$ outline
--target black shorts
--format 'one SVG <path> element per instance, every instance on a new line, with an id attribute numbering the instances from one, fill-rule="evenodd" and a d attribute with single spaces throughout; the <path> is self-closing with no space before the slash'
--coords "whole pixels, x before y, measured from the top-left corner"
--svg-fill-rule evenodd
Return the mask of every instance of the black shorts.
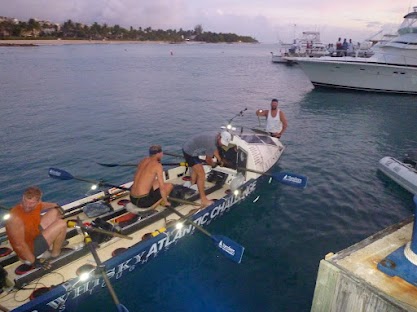
<path id="1" fill-rule="evenodd" d="M 269 133 L 271 137 L 275 137 L 279 139 L 281 136 L 275 136 L 274 133 L 270 132 Z"/>
<path id="2" fill-rule="evenodd" d="M 49 249 L 49 246 L 46 240 L 42 234 L 39 234 L 34 240 L 34 253 L 35 257 L 37 257 L 43 254 L 45 251 Z"/>
<path id="3" fill-rule="evenodd" d="M 202 164 L 203 161 L 197 156 L 192 156 L 184 152 L 184 150 L 183 149 L 183 153 L 185 160 L 190 168 L 197 164 Z"/>
<path id="4" fill-rule="evenodd" d="M 155 203 L 161 199 L 160 189 L 159 188 L 155 190 L 152 189 L 149 193 L 145 195 L 137 196 L 130 195 L 130 199 L 131 203 L 140 208 L 148 208 L 155 204 Z"/>

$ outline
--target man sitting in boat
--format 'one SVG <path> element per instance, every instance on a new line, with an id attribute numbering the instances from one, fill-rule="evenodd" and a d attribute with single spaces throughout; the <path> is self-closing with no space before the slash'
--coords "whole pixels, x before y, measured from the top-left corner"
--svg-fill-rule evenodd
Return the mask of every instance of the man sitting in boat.
<path id="1" fill-rule="evenodd" d="M 138 211 L 147 211 L 152 209 L 159 205 L 163 201 L 165 206 L 170 204 L 167 198 L 174 186 L 170 183 L 165 183 L 163 177 L 163 168 L 160 162 L 163 156 L 163 152 L 160 145 L 154 145 L 149 148 L 149 157 L 144 158 L 138 165 L 136 172 L 134 176 L 134 181 L 130 191 L 130 199 L 132 204 L 141 209 Z"/>
<path id="2" fill-rule="evenodd" d="M 271 110 L 264 110 L 260 109 L 256 111 L 256 116 L 264 116 L 267 118 L 266 131 L 273 137 L 280 138 L 285 131 L 287 127 L 287 121 L 284 112 L 278 109 L 278 99 L 272 99 L 271 104 Z"/>
<path id="3" fill-rule="evenodd" d="M 65 239 L 67 226 L 56 203 L 45 202 L 41 201 L 42 193 L 38 187 L 32 186 L 24 191 L 21 202 L 10 210 L 10 218 L 6 224 L 6 231 L 11 245 L 17 256 L 26 263 L 36 266 L 40 263 L 38 258 L 43 258 L 43 254 L 50 249 L 51 251 L 50 257 L 59 257 Z M 45 214 L 41 215 L 41 212 L 46 210 Z"/>
<path id="4" fill-rule="evenodd" d="M 228 131 L 223 131 L 220 133 L 204 133 L 191 137 L 183 146 L 183 151 L 184 157 L 189 166 L 192 167 L 191 184 L 197 183 L 197 187 L 200 195 L 201 205 L 206 207 L 214 202 L 208 199 L 205 193 L 205 172 L 202 163 L 204 162 L 199 157 L 201 154 L 206 156 L 205 162 L 212 166 L 216 164 L 213 161 L 213 156 L 217 159 L 217 163 L 222 164 L 222 159 L 217 148 L 220 146 L 228 146 L 233 137 Z"/>

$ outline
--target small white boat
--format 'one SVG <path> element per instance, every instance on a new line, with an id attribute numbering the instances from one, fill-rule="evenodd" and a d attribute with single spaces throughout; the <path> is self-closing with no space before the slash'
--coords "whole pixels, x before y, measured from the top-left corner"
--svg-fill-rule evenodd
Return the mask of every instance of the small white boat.
<path id="1" fill-rule="evenodd" d="M 379 170 L 392 179 L 401 186 L 413 194 L 417 194 L 417 155 L 410 153 L 406 157 L 403 162 L 400 161 L 392 157 L 387 156 L 382 158 L 379 162 L 378 167 Z"/>
<path id="2" fill-rule="evenodd" d="M 329 55 L 327 48 L 327 46 L 320 41 L 320 33 L 315 31 L 304 31 L 300 39 L 295 39 L 292 44 L 279 42 L 279 47 L 277 52 L 271 52 L 272 58 L 272 63 L 280 63 L 293 64 L 297 62 L 288 58 L 295 57 L 319 57 Z"/>
<path id="3" fill-rule="evenodd" d="M 290 57 L 290 50 L 292 45 L 288 45 L 287 44 L 283 45 L 280 45 L 280 46 L 277 52 L 271 52 L 271 61 L 274 63 L 281 63 L 285 64 L 290 62 L 285 59 L 285 57 Z"/>
<path id="4" fill-rule="evenodd" d="M 4 228 L 0 229 L 0 236 L 3 240 L 0 250 L 0 263 L 3 275 L 0 281 L 3 292 L 0 297 L 0 310 L 27 311 L 76 311 L 79 303 L 90 298 L 95 293 L 106 290 L 106 285 L 111 292 L 111 283 L 115 283 L 139 269 L 148 262 L 175 246 L 180 239 L 192 234 L 197 230 L 202 232 L 213 240 L 217 249 L 225 256 L 235 262 L 240 263 L 245 248 L 224 236 L 213 235 L 202 228 L 230 210 L 255 191 L 259 177 L 267 175 L 282 183 L 302 188 L 306 186 L 307 178 L 302 176 L 288 173 L 264 173 L 275 165 L 284 151 L 284 147 L 280 141 L 267 135 L 250 132 L 246 133 L 233 134 L 232 145 L 223 155 L 233 164 L 228 167 L 214 167 L 204 165 L 206 176 L 206 192 L 209 199 L 213 199 L 214 203 L 207 207 L 200 207 L 198 194 L 194 189 L 185 186 L 190 177 L 190 169 L 183 164 L 165 171 L 164 177 L 166 181 L 175 184 L 169 198 L 174 207 L 168 208 L 161 206 L 143 215 L 133 214 L 128 192 L 132 181 L 119 186 L 99 181 L 99 185 L 112 188 L 62 206 L 65 220 L 76 220 L 76 228 L 69 228 L 66 237 L 68 244 L 59 257 L 51 261 L 52 268 L 45 271 L 41 269 L 22 264 L 10 247 Z M 49 175 L 60 180 L 69 180 L 73 179 L 91 183 L 96 180 L 76 177 L 61 169 L 49 168 Z M 85 272 L 101 273 L 82 279 Z M 127 164 L 101 164 L 108 167 L 125 166 Z M 103 206 L 90 210 L 85 208 L 99 203 Z M 94 245 L 86 239 L 87 235 L 91 238 Z M 101 266 L 97 260 L 103 261 Z M 177 226 L 183 224 L 182 228 Z"/>

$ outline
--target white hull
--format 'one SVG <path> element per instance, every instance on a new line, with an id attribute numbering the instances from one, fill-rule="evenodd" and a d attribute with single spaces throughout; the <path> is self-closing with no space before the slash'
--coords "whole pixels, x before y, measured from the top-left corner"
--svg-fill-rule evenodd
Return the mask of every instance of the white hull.
<path id="1" fill-rule="evenodd" d="M 129 182 L 123 185 L 124 189 L 116 187 L 62 206 L 65 219 L 72 220 L 79 217 L 82 222 L 94 223 L 97 216 L 106 224 L 119 229 L 117 233 L 130 236 L 131 240 L 111 236 L 107 239 L 90 237 L 97 243 L 96 252 L 105 266 L 107 277 L 112 282 L 116 282 L 175 245 L 178 240 L 194 232 L 195 227 L 187 223 L 181 229 L 175 226 L 180 222 L 178 216 L 161 206 L 156 207 L 152 212 L 132 219 L 132 206 L 129 202 L 129 193 L 126 189 L 133 183 Z M 234 206 L 255 191 L 259 174 L 269 170 L 277 162 L 285 148 L 278 139 L 260 134 L 249 133 L 234 136 L 231 143 L 236 145 L 236 153 L 227 154 L 235 167 L 212 167 L 204 164 L 204 169 L 207 175 L 205 185 L 208 198 L 214 199 L 214 203 L 207 207 L 198 207 L 199 195 L 191 188 L 184 187 L 191 174 L 187 167 L 182 166 L 169 169 L 163 174 L 166 181 L 174 184 L 174 190 L 170 193 L 172 203 L 181 202 L 175 209 L 201 226 L 205 226 L 228 211 Z M 48 274 L 40 269 L 32 268 L 24 274 L 16 273 L 21 264 L 14 252 L 0 254 L 0 264 L 6 271 L 10 288 L 0 296 L 0 306 L 10 310 L 22 312 L 35 311 L 76 311 L 79 302 L 88 299 L 92 294 L 103 290 L 105 284 L 99 275 L 94 275 L 82 282 L 76 271 L 86 265 L 95 264 L 87 246 L 83 243 L 83 237 L 74 229 L 68 229 L 67 236 L 68 244 L 66 252 L 51 262 L 53 274 Z M 99 200 L 106 201 L 108 209 L 95 216 L 87 215 L 85 203 L 94 203 Z M 2 247 L 10 247 L 4 228 L 0 228 L 0 237 L 3 241 Z M 35 288 L 47 288 L 35 300 L 29 300 Z M 54 177 L 60 177 L 62 170 L 51 168 L 48 173 Z M 233 185 L 242 191 L 238 194 L 231 192 Z M 120 217 L 130 220 L 128 224 L 124 224 Z M 287 181 L 295 178 L 285 176 L 282 180 Z M 121 253 L 115 252 L 123 248 Z"/>
<path id="2" fill-rule="evenodd" d="M 285 60 L 281 54 L 272 54 L 272 59 L 271 59 L 273 63 L 287 63 L 288 61 L 286 59 Z"/>
<path id="3" fill-rule="evenodd" d="M 396 34 L 392 36 L 390 41 L 377 45 L 373 50 L 374 54 L 370 58 L 358 57 L 323 57 L 318 59 L 298 58 L 290 58 L 298 63 L 315 86 L 349 89 L 365 91 L 412 94 L 417 94 L 417 7 L 413 7 L 413 11 L 404 16 L 404 20 L 398 29 Z"/>
<path id="4" fill-rule="evenodd" d="M 379 161 L 378 168 L 385 174 L 392 179 L 401 186 L 413 194 L 417 194 L 417 171 L 410 166 L 401 162 L 395 158 L 389 157 L 384 157 Z"/>
<path id="5" fill-rule="evenodd" d="M 362 58 L 351 58 L 347 57 L 343 61 L 338 59 L 332 60 L 327 59 L 298 58 L 294 59 L 302 68 L 314 86 L 350 89 L 366 91 L 417 94 L 417 67 L 392 65 L 370 62 L 370 59 Z"/>

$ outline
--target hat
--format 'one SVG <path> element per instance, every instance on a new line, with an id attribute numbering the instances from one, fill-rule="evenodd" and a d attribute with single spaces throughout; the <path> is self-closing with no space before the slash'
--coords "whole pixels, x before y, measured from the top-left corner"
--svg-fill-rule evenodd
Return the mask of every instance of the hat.
<path id="1" fill-rule="evenodd" d="M 149 150 L 149 154 L 150 156 L 155 155 L 163 151 L 162 150 L 162 149 L 160 145 L 154 145 L 150 147 Z"/>
<path id="2" fill-rule="evenodd" d="M 232 140 L 232 136 L 229 132 L 225 131 L 222 131 L 221 134 L 220 143 L 225 146 L 228 146 L 231 140 Z"/>

